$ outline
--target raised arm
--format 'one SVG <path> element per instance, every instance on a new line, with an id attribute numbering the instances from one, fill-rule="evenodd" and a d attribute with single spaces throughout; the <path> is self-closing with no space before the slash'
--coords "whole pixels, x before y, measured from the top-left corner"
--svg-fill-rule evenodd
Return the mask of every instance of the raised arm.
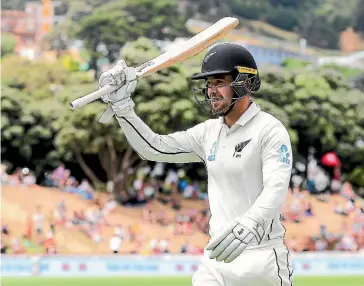
<path id="1" fill-rule="evenodd" d="M 131 109 L 131 111 L 120 116 L 116 115 L 120 125 L 121 126 L 130 145 L 142 158 L 153 161 L 176 163 L 197 162 L 204 162 L 204 153 L 201 146 L 202 137 L 204 133 L 204 124 L 202 123 L 185 131 L 177 132 L 167 135 L 160 135 L 153 132 Z"/>
<path id="2" fill-rule="evenodd" d="M 100 120 L 102 122 L 106 122 L 115 114 L 118 121 L 131 147 L 145 160 L 174 163 L 203 162 L 205 157 L 202 146 L 202 142 L 204 134 L 204 122 L 198 125 L 185 131 L 177 132 L 167 135 L 159 135 L 154 132 L 135 114 L 134 107 L 135 105 L 131 98 L 131 93 L 135 90 L 136 84 L 136 73 L 134 68 L 127 67 L 124 61 L 119 61 L 116 66 L 101 75 L 99 82 L 101 87 L 107 84 L 112 84 L 121 86 L 118 90 L 104 97 L 103 101 L 111 103 L 111 107 L 104 113 Z"/>

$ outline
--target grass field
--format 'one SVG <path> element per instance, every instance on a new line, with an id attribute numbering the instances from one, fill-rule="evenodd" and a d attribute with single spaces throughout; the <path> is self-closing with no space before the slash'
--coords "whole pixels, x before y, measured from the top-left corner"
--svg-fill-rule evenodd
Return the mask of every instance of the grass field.
<path id="1" fill-rule="evenodd" d="M 98 286 L 102 285 L 109 286 L 184 286 L 191 286 L 191 278 L 151 278 L 146 278 L 2 278 L 1 286 L 76 286 Z M 360 277 L 297 277 L 294 282 L 294 286 L 336 286 L 340 285 L 347 286 L 364 286 L 364 276 Z"/>

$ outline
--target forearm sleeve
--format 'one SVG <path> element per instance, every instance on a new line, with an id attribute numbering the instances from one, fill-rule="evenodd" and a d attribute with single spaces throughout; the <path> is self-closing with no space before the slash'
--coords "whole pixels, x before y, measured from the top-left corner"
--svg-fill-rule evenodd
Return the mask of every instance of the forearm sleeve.
<path id="1" fill-rule="evenodd" d="M 205 157 L 201 143 L 204 132 L 204 122 L 198 125 L 185 131 L 177 132 L 167 135 L 160 135 L 153 132 L 135 113 L 133 109 L 121 116 L 116 116 L 119 123 L 122 128 L 129 143 L 134 150 L 144 159 L 152 161 L 174 163 L 203 162 Z"/>
<path id="2" fill-rule="evenodd" d="M 253 205 L 248 212 L 248 214 L 257 217 L 266 222 L 276 218 L 280 213 L 281 207 L 285 201 L 289 186 L 291 176 L 292 162 L 292 149 L 289 135 L 285 127 L 280 123 L 279 123 L 265 131 L 263 130 L 261 137 L 261 155 L 263 178 L 263 190 Z M 266 223 L 263 225 L 267 226 Z"/>

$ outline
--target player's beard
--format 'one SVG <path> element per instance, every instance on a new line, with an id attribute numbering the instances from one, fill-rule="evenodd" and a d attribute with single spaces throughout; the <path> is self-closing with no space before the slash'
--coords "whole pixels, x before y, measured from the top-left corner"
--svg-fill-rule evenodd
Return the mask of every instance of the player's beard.
<path id="1" fill-rule="evenodd" d="M 222 112 L 227 111 L 230 106 L 232 102 L 232 99 L 230 98 L 225 98 L 219 93 L 212 93 L 209 95 L 211 102 L 211 106 L 212 110 L 215 114 L 219 114 Z"/>

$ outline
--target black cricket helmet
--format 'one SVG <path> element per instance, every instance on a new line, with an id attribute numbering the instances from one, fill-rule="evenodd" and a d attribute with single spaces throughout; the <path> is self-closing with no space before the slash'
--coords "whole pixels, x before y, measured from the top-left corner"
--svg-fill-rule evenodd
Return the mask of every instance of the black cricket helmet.
<path id="1" fill-rule="evenodd" d="M 205 80 L 205 86 L 201 88 L 194 88 L 194 95 L 197 102 L 211 115 L 227 115 L 232 109 L 236 101 L 243 97 L 259 90 L 261 83 L 256 63 L 253 57 L 249 51 L 241 45 L 229 43 L 223 43 L 215 46 L 208 51 L 203 60 L 201 71 L 201 73 L 193 75 L 190 79 L 197 80 Z M 207 78 L 213 76 L 224 75 L 231 74 L 233 78 L 233 81 L 230 85 L 235 94 L 229 107 L 218 113 L 214 112 L 212 106 L 212 100 L 207 93 Z"/>

